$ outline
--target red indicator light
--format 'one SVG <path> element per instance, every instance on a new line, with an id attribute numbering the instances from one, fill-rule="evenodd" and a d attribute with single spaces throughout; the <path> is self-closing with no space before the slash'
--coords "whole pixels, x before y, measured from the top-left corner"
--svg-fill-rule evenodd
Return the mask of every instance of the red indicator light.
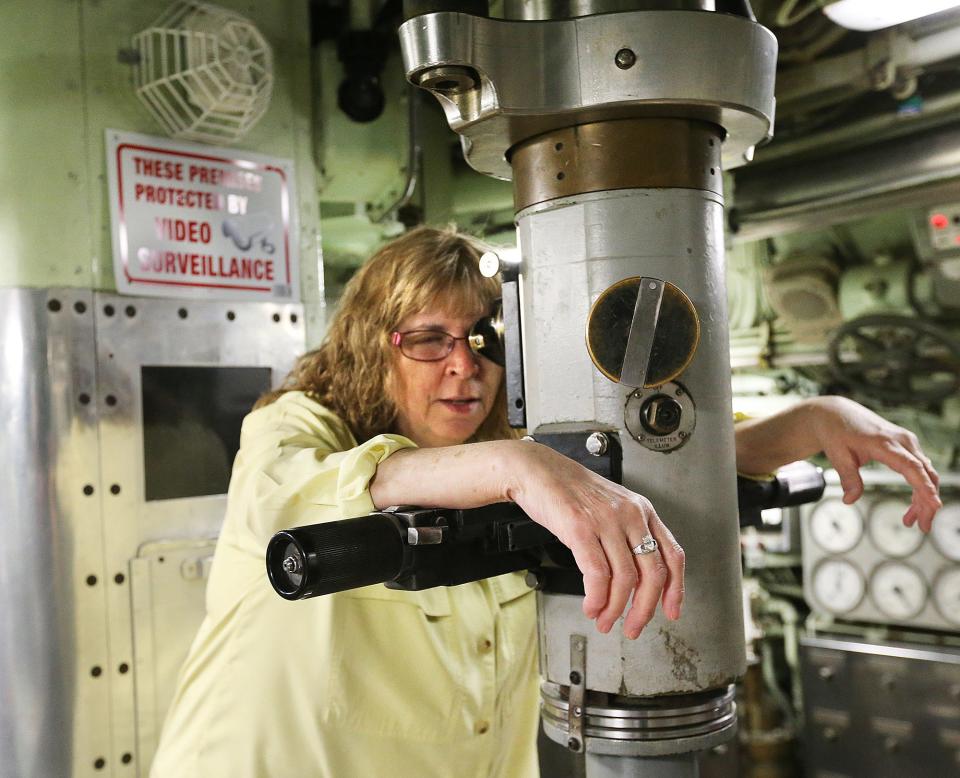
<path id="1" fill-rule="evenodd" d="M 956 235 L 958 236 L 955 236 L 955 242 L 958 244 L 960 244 L 960 235 Z"/>
<path id="2" fill-rule="evenodd" d="M 934 213 L 930 218 L 930 222 L 931 226 L 938 230 L 946 228 L 950 222 L 947 216 L 941 213 Z"/>

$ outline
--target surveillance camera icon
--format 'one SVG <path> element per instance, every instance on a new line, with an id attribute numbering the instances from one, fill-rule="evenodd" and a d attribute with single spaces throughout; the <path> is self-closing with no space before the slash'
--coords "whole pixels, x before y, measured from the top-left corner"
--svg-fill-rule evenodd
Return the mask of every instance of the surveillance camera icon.
<path id="1" fill-rule="evenodd" d="M 222 231 L 224 236 L 230 239 L 239 251 L 248 251 L 255 246 L 264 253 L 272 255 L 276 247 L 269 239 L 270 234 L 274 228 L 274 224 L 268 213 L 263 212 L 257 212 L 241 216 L 229 217 L 223 220 Z"/>

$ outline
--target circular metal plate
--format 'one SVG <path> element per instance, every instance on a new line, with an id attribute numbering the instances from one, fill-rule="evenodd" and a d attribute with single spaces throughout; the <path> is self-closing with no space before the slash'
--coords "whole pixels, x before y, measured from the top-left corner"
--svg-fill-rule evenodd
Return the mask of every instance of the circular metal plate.
<path id="1" fill-rule="evenodd" d="M 689 393 L 683 386 L 672 382 L 659 387 L 648 389 L 639 389 L 630 394 L 625 405 L 624 416 L 625 426 L 636 441 L 648 449 L 665 453 L 678 449 L 688 440 L 696 424 L 696 412 L 695 405 Z M 674 431 L 666 435 L 657 434 L 648 429 L 641 419 L 642 410 L 648 401 L 662 394 L 680 404 L 680 423 Z"/>
<path id="2" fill-rule="evenodd" d="M 655 387 L 671 381 L 686 369 L 693 357 L 700 339 L 700 322 L 694 305 L 683 291 L 666 281 L 652 345 L 644 387 Z M 590 357 L 597 369 L 611 381 L 619 382 L 626 352 L 635 307 L 640 289 L 641 277 L 631 277 L 618 282 L 601 293 L 591 308 L 587 321 L 587 346 Z"/>

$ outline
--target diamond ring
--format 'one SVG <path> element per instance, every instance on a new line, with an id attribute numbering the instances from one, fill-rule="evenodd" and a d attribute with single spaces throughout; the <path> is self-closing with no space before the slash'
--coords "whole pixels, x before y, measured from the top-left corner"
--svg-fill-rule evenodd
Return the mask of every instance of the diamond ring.
<path id="1" fill-rule="evenodd" d="M 647 535 L 642 539 L 641 543 L 635 546 L 631 549 L 632 553 L 637 556 L 645 555 L 657 551 L 659 546 L 657 541 L 651 535 Z"/>

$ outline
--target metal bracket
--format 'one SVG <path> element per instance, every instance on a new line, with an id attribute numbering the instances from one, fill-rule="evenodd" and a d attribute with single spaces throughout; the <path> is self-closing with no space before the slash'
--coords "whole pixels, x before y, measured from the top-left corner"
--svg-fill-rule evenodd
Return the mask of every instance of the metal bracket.
<path id="1" fill-rule="evenodd" d="M 443 527 L 407 527 L 407 543 L 410 545 L 434 545 L 442 543 L 443 539 Z"/>
<path id="2" fill-rule="evenodd" d="M 585 681 L 586 659 L 586 640 L 585 636 L 573 634 L 570 640 L 570 676 L 568 719 L 568 749 L 578 753 L 584 750 L 584 737 L 583 733 L 585 713 L 584 706 L 586 685 Z"/>
<path id="3" fill-rule="evenodd" d="M 644 387 L 654 342 L 664 288 L 663 280 L 642 276 L 630 327 L 624 359 L 621 370 L 620 383 L 636 388 Z"/>
<path id="4" fill-rule="evenodd" d="M 502 311 L 504 326 L 505 371 L 508 421 L 512 428 L 526 428 L 526 414 L 524 390 L 520 300 L 520 281 L 517 277 L 502 282 Z"/>

